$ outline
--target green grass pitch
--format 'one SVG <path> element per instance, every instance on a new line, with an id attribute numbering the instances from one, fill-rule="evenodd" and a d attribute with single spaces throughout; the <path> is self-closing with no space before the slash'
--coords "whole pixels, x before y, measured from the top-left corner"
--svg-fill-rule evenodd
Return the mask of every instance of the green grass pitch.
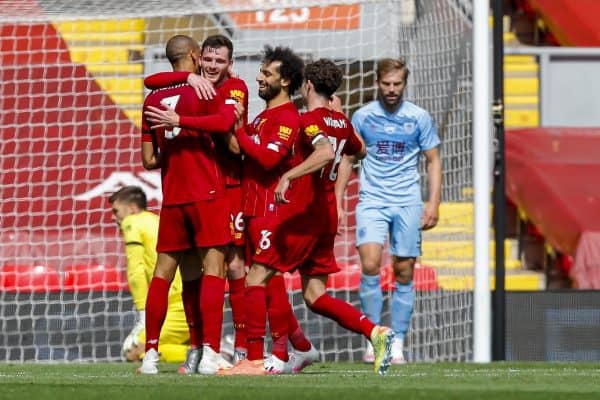
<path id="1" fill-rule="evenodd" d="M 596 363 L 498 363 L 484 364 L 456 363 L 412 364 L 392 367 L 386 377 L 375 375 L 369 366 L 358 363 L 322 363 L 311 366 L 299 375 L 253 377 L 180 376 L 176 373 L 177 365 L 161 363 L 159 376 L 140 376 L 135 374 L 135 365 L 123 363 L 92 363 L 49 364 L 35 363 L 16 364 L 0 363 L 0 399 L 78 399 L 124 400 L 145 399 L 220 399 L 235 400 L 242 399 L 277 400 L 310 399 L 344 400 L 387 399 L 403 400 L 414 399 L 481 399 L 485 400 L 534 399 L 544 400 L 559 399 L 600 399 L 600 366 Z"/>

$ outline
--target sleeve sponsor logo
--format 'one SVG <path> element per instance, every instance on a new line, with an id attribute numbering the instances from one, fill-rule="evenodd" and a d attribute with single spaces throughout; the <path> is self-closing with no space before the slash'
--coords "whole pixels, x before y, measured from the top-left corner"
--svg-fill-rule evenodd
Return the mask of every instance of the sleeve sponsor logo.
<path id="1" fill-rule="evenodd" d="M 305 134 L 309 137 L 313 137 L 318 134 L 321 130 L 320 129 L 316 124 L 314 124 L 307 126 L 304 130 Z"/>
<path id="2" fill-rule="evenodd" d="M 244 93 L 242 90 L 234 89 L 229 91 L 229 98 L 230 98 L 238 102 L 239 103 L 243 103 L 244 99 Z"/>
<path id="3" fill-rule="evenodd" d="M 292 133 L 292 129 L 288 127 L 284 126 L 279 126 L 278 137 L 284 140 L 288 140 L 290 137 Z"/>

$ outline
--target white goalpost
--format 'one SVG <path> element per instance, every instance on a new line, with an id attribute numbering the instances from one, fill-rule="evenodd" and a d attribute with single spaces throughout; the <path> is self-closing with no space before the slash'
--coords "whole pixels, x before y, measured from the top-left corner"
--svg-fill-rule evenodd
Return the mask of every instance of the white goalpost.
<path id="1" fill-rule="evenodd" d="M 263 108 L 264 102 L 257 95 L 256 76 L 264 44 L 289 46 L 308 61 L 324 57 L 334 60 L 346 73 L 339 93 L 348 116 L 375 97 L 375 62 L 382 57 L 404 57 L 411 71 L 406 97 L 431 112 L 442 138 L 443 182 L 440 226 L 423 236 L 423 255 L 415 272 L 416 306 L 406 346 L 409 361 L 473 361 L 473 242 L 473 119 L 472 0 L 191 0 L 131 0 L 127 2 L 111 0 L 27 0 L 4 2 L 0 14 L 1 130 L 3 150 L 0 154 L 2 204 L 0 218 L 0 361 L 121 361 L 121 344 L 134 322 L 134 310 L 126 282 L 124 245 L 111 215 L 107 197 L 123 185 L 136 184 L 146 191 L 152 211 L 160 209 L 160 173 L 144 171 L 139 155 L 141 108 L 144 97 L 143 77 L 170 68 L 164 57 L 164 44 L 174 34 L 187 34 L 200 41 L 210 34 L 223 33 L 234 42 L 234 70 L 249 84 L 251 119 Z M 361 338 L 308 311 L 301 298 L 298 277 L 287 277 L 290 298 L 302 327 L 327 361 L 359 360 L 365 343 Z M 360 262 L 354 244 L 354 209 L 358 196 L 358 181 L 353 178 L 345 200 L 347 219 L 336 244 L 336 256 L 342 271 L 330 280 L 331 292 L 359 307 Z M 391 298 L 391 273 L 387 257 L 383 274 L 386 304 Z M 232 333 L 230 310 L 226 310 L 224 333 Z M 389 323 L 389 313 L 383 313 L 383 323 Z"/>

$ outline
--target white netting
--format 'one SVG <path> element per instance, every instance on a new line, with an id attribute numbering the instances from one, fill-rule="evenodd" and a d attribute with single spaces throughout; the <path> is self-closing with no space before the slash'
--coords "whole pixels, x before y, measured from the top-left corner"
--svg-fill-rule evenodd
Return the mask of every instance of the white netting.
<path id="1" fill-rule="evenodd" d="M 164 58 L 164 44 L 174 33 L 189 34 L 200 41 L 207 35 L 220 32 L 231 37 L 235 47 L 235 69 L 249 85 L 251 118 L 264 107 L 257 95 L 255 77 L 263 44 L 290 46 L 307 59 L 332 58 L 345 69 L 347 77 L 340 93 L 349 114 L 374 97 L 374 60 L 384 56 L 405 56 L 411 70 L 408 97 L 431 111 L 443 134 L 444 183 L 443 200 L 451 203 L 438 231 L 425 236 L 423 266 L 417 274 L 417 304 L 408 344 L 409 358 L 419 360 L 463 360 L 471 358 L 471 294 L 467 289 L 472 270 L 451 264 L 472 251 L 470 219 L 469 188 L 471 184 L 471 127 L 470 0 L 308 1 L 147 1 L 84 0 L 80 1 L 0 1 L 1 53 L 0 127 L 3 149 L 0 158 L 1 177 L 0 282 L 0 360 L 119 360 L 121 343 L 134 321 L 133 309 L 125 281 L 125 251 L 108 207 L 107 196 L 124 184 L 142 185 L 154 210 L 160 206 L 160 175 L 142 169 L 139 153 L 139 118 L 144 94 L 142 77 L 169 67 Z M 294 306 L 303 326 L 327 360 L 359 358 L 362 339 L 305 310 L 297 290 L 293 294 Z M 357 305 L 358 260 L 354 246 L 354 208 L 358 184 L 353 180 L 347 196 L 348 226 L 337 243 L 336 254 L 344 271 L 334 279 L 335 294 Z M 224 332 L 232 331 L 228 321 Z"/>

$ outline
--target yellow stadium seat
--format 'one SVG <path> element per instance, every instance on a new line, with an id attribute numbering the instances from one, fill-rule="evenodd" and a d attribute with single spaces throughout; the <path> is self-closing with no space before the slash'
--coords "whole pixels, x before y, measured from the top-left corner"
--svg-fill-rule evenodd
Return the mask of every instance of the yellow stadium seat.
<path id="1" fill-rule="evenodd" d="M 87 68 L 89 72 L 95 75 L 137 75 L 141 76 L 143 73 L 143 65 L 138 63 L 133 64 L 106 64 L 88 65 Z"/>
<path id="2" fill-rule="evenodd" d="M 504 88 L 506 96 L 517 95 L 537 95 L 539 92 L 539 80 L 535 77 L 519 78 L 521 77 L 517 78 L 506 79 L 504 83 Z"/>
<path id="3" fill-rule="evenodd" d="M 99 77 L 95 79 L 99 85 L 106 91 L 112 94 L 120 93 L 125 94 L 129 94 L 133 92 L 143 92 L 143 82 L 141 78 L 119 77 Z"/>
<path id="4" fill-rule="evenodd" d="M 132 32 L 142 32 L 145 28 L 145 22 L 143 18 L 136 18 L 132 19 L 88 20 L 66 21 L 54 22 L 55 27 L 62 33 L 109 33 Z"/>
<path id="5" fill-rule="evenodd" d="M 507 109 L 505 112 L 505 125 L 508 127 L 535 127 L 539 126 L 539 111 L 536 109 L 527 110 L 529 109 Z"/>
<path id="6" fill-rule="evenodd" d="M 543 273 L 531 272 L 524 272 L 505 275 L 505 289 L 511 291 L 527 291 L 540 290 L 545 287 L 545 277 Z M 438 275 L 439 286 L 445 290 L 472 290 L 474 286 L 473 284 L 474 280 L 473 276 Z M 495 288 L 495 281 L 494 277 L 490 277 L 490 286 L 492 290 Z"/>
<path id="7" fill-rule="evenodd" d="M 124 64 L 132 62 L 139 62 L 143 61 L 143 46 L 139 45 L 131 45 L 127 46 L 70 46 L 69 50 L 71 56 L 71 60 L 76 63 L 89 64 L 102 64 L 106 63 L 113 64 Z"/>
<path id="8" fill-rule="evenodd" d="M 474 244 L 472 240 L 456 240 L 454 241 L 423 241 L 422 248 L 423 257 L 435 259 L 454 259 L 459 260 L 472 259 L 474 255 Z M 516 248 L 511 240 L 505 240 L 505 257 L 508 259 L 517 254 Z M 490 254 L 494 253 L 495 245 L 494 241 L 490 241 Z"/>

